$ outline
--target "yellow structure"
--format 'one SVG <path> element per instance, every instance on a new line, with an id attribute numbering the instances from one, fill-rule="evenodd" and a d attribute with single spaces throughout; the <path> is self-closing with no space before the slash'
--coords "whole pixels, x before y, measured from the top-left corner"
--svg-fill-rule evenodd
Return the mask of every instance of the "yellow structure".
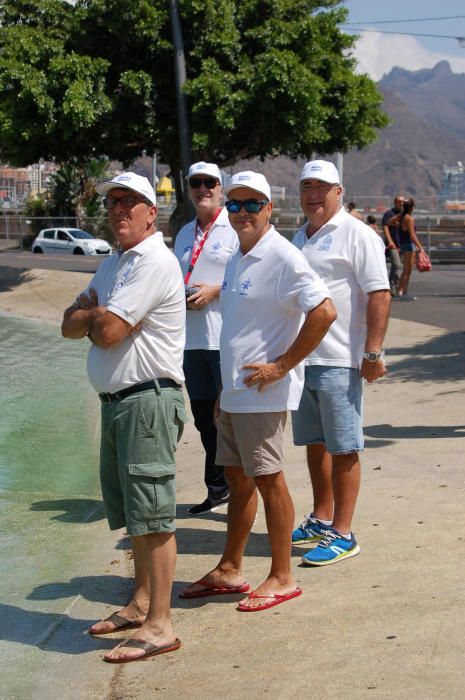
<path id="1" fill-rule="evenodd" d="M 170 178 L 164 175 L 159 181 L 157 185 L 156 190 L 157 194 L 165 197 L 167 203 L 169 203 L 172 195 L 175 191 Z"/>

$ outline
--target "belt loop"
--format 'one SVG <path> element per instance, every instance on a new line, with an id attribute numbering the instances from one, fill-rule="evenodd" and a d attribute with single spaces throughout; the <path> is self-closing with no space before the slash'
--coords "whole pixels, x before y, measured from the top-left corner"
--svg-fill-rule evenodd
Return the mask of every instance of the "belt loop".
<path id="1" fill-rule="evenodd" d="M 154 381 L 154 388 L 157 395 L 160 396 L 161 394 L 161 389 L 158 381 L 156 378 L 152 381 Z"/>

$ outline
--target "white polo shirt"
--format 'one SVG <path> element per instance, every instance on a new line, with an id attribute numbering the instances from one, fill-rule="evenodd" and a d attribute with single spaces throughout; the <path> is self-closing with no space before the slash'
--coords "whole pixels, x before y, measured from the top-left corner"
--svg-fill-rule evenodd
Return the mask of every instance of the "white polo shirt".
<path id="1" fill-rule="evenodd" d="M 155 378 L 170 378 L 181 384 L 184 380 L 182 367 L 185 336 L 185 298 L 183 281 L 178 261 L 164 243 L 162 232 L 157 232 L 122 254 L 113 254 L 101 264 L 88 286 L 87 291 L 92 287 L 97 292 L 99 305 L 104 305 L 110 311 L 134 326 L 142 320 L 142 328 L 126 337 L 119 344 L 107 349 L 102 349 L 92 344 L 89 351 L 87 366 L 90 382 L 96 391 L 114 393 L 125 387 Z"/>
<path id="2" fill-rule="evenodd" d="M 308 239 L 306 232 L 307 223 L 299 229 L 293 239 L 293 244 L 301 250 L 311 266 L 327 284 L 337 311 L 337 317 L 318 347 L 306 358 L 306 364 L 351 367 L 356 368 L 360 367 L 365 345 L 367 328 L 366 317 L 368 293 L 380 290 L 390 290 L 385 259 L 385 248 L 380 236 L 367 225 L 340 208 L 333 217 Z"/>
<path id="3" fill-rule="evenodd" d="M 294 368 L 281 380 L 270 385 L 259 393 L 256 387 L 247 388 L 242 379 L 252 371 L 242 369 L 242 365 L 254 362 L 271 362 L 286 351 L 296 338 L 306 314 L 330 296 L 327 287 L 307 263 L 299 251 L 272 227 L 245 256 L 239 250 L 227 264 L 220 299 L 223 323 L 220 339 L 220 352 L 223 387 L 220 403 L 222 409 L 231 413 L 274 412 L 298 408 L 304 380 L 303 363 Z"/>
<path id="4" fill-rule="evenodd" d="M 203 248 L 198 258 L 188 283 L 188 287 L 201 282 L 213 285 L 221 285 L 223 281 L 225 265 L 238 246 L 237 236 L 229 221 L 227 210 L 223 208 L 210 230 Z M 187 309 L 186 342 L 185 350 L 200 349 L 217 350 L 219 346 L 219 339 L 221 328 L 221 316 L 219 300 L 215 299 L 203 308 L 196 310 Z M 191 261 L 195 242 L 201 238 L 201 232 L 196 230 L 196 218 L 183 227 L 178 233 L 175 241 L 174 252 L 180 263 L 184 279 Z"/>

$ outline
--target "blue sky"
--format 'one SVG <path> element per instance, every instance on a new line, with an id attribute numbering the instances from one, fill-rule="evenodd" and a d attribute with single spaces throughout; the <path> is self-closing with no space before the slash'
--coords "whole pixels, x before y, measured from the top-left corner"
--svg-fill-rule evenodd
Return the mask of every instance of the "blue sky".
<path id="1" fill-rule="evenodd" d="M 361 33 L 354 52 L 359 62 L 359 67 L 362 72 L 366 72 L 377 81 L 395 65 L 410 70 L 432 67 L 441 60 L 448 60 L 454 72 L 465 73 L 465 47 L 461 47 L 456 39 L 431 38 L 370 32 Z M 444 0 L 440 2 L 428 0 L 346 0 L 343 4 L 349 9 L 349 22 L 364 23 L 357 26 L 381 30 L 429 34 L 450 35 L 454 37 L 465 37 L 465 17 L 458 19 L 404 22 L 408 19 L 447 17 L 457 15 L 465 16 L 465 0 Z M 396 20 L 393 24 L 376 24 L 374 20 Z"/>

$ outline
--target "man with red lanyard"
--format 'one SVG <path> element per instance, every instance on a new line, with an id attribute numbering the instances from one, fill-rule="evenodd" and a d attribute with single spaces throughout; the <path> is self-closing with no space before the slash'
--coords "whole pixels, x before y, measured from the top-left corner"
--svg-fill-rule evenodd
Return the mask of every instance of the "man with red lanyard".
<path id="1" fill-rule="evenodd" d="M 207 490 L 206 500 L 189 508 L 190 515 L 201 515 L 228 502 L 229 488 L 224 476 L 224 467 L 216 464 L 216 446 L 217 434 L 213 416 L 215 403 L 221 386 L 219 339 L 221 328 L 221 315 L 219 305 L 219 295 L 227 261 L 238 246 L 237 235 L 230 225 L 227 211 L 220 206 L 222 181 L 220 170 L 215 163 L 198 162 L 191 165 L 188 173 L 189 195 L 196 211 L 196 218 L 184 226 L 177 235 L 174 250 L 182 269 L 186 291 L 187 315 L 186 340 L 184 356 L 184 371 L 193 417 L 205 451 L 205 466 L 204 479 Z"/>

